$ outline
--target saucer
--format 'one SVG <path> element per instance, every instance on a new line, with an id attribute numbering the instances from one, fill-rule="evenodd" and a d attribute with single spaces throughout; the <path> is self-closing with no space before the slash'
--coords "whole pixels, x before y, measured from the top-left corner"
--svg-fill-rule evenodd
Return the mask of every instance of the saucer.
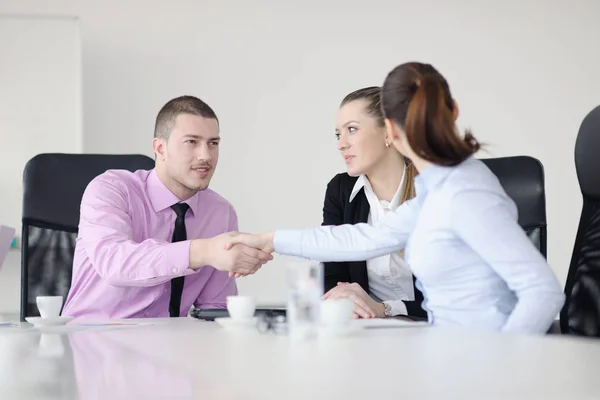
<path id="1" fill-rule="evenodd" d="M 229 317 L 220 317 L 213 320 L 218 324 L 225 328 L 256 328 L 258 319 L 257 317 L 254 317 L 246 319 L 233 319 Z"/>
<path id="2" fill-rule="evenodd" d="M 26 321 L 30 323 L 36 327 L 42 327 L 59 326 L 64 325 L 74 319 L 70 316 L 61 316 L 53 318 L 31 317 L 25 317 Z"/>

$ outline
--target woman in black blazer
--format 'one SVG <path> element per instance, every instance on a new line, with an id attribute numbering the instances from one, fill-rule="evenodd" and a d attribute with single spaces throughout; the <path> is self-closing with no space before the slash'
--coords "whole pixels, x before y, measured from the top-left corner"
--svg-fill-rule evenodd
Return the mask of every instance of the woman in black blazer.
<path id="1" fill-rule="evenodd" d="M 405 161 L 388 141 L 380 105 L 380 87 L 367 87 L 348 94 L 341 103 L 336 124 L 336 135 L 340 152 L 346 162 L 348 173 L 337 174 L 328 184 L 323 209 L 323 225 L 334 225 L 377 222 L 387 212 L 395 209 L 398 205 L 414 196 L 414 178 L 417 170 Z M 423 295 L 415 286 L 413 277 L 409 267 L 403 259 L 403 254 L 399 253 L 368 261 L 325 263 L 325 299 L 350 298 L 355 302 L 355 316 L 364 318 L 403 315 L 419 318 L 426 318 L 426 313 L 421 306 Z"/>

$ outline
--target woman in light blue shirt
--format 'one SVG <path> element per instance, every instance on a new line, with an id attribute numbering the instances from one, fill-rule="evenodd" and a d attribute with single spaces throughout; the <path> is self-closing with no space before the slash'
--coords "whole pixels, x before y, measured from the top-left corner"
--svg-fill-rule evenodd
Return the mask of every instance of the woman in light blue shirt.
<path id="1" fill-rule="evenodd" d="M 517 222 L 517 207 L 504 191 L 495 175 L 480 161 L 472 156 L 481 147 L 469 131 L 461 138 L 455 125 L 458 109 L 445 78 L 429 64 L 407 63 L 394 68 L 387 76 L 382 89 L 382 102 L 387 132 L 397 150 L 412 161 L 419 172 L 415 182 L 416 198 L 406 202 L 374 226 L 363 224 L 319 227 L 314 229 L 282 230 L 260 235 L 238 234 L 232 236 L 231 244 L 241 243 L 286 255 L 297 256 L 320 261 L 349 261 L 369 259 L 392 253 L 406 247 L 405 257 L 418 280 L 417 284 L 424 294 L 423 308 L 427 311 L 429 323 L 440 325 L 457 325 L 475 329 L 509 332 L 545 333 L 563 305 L 564 296 L 553 272 Z"/>

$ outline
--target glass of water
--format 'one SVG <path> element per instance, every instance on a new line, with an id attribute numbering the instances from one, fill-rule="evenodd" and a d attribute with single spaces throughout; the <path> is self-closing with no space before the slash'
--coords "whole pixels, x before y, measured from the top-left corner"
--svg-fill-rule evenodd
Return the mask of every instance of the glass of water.
<path id="1" fill-rule="evenodd" d="M 305 261 L 292 261 L 287 266 L 287 282 L 288 290 L 287 313 L 288 333 L 290 337 L 297 339 L 309 339 L 317 335 L 320 321 L 320 309 L 324 292 L 323 263 Z"/>

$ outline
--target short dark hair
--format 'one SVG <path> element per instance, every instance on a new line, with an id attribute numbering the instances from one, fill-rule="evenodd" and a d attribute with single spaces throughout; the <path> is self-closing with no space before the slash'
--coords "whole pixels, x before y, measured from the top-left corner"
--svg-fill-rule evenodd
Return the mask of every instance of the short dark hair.
<path id="1" fill-rule="evenodd" d="M 398 66 L 391 71 L 386 78 L 382 90 L 382 106 L 385 117 L 392 120 L 404 129 L 410 146 L 415 153 L 427 160 L 436 164 L 450 166 L 459 164 L 479 150 L 480 145 L 469 130 L 462 139 L 457 132 L 453 114 L 455 105 L 446 79 L 431 65 L 415 62 L 409 62 Z"/>
<path id="2" fill-rule="evenodd" d="M 159 112 L 156 118 L 154 133 L 154 137 L 168 140 L 178 115 L 183 114 L 190 114 L 212 119 L 219 120 L 211 107 L 203 101 L 193 96 L 185 95 L 171 100 L 164 105 Z"/>

